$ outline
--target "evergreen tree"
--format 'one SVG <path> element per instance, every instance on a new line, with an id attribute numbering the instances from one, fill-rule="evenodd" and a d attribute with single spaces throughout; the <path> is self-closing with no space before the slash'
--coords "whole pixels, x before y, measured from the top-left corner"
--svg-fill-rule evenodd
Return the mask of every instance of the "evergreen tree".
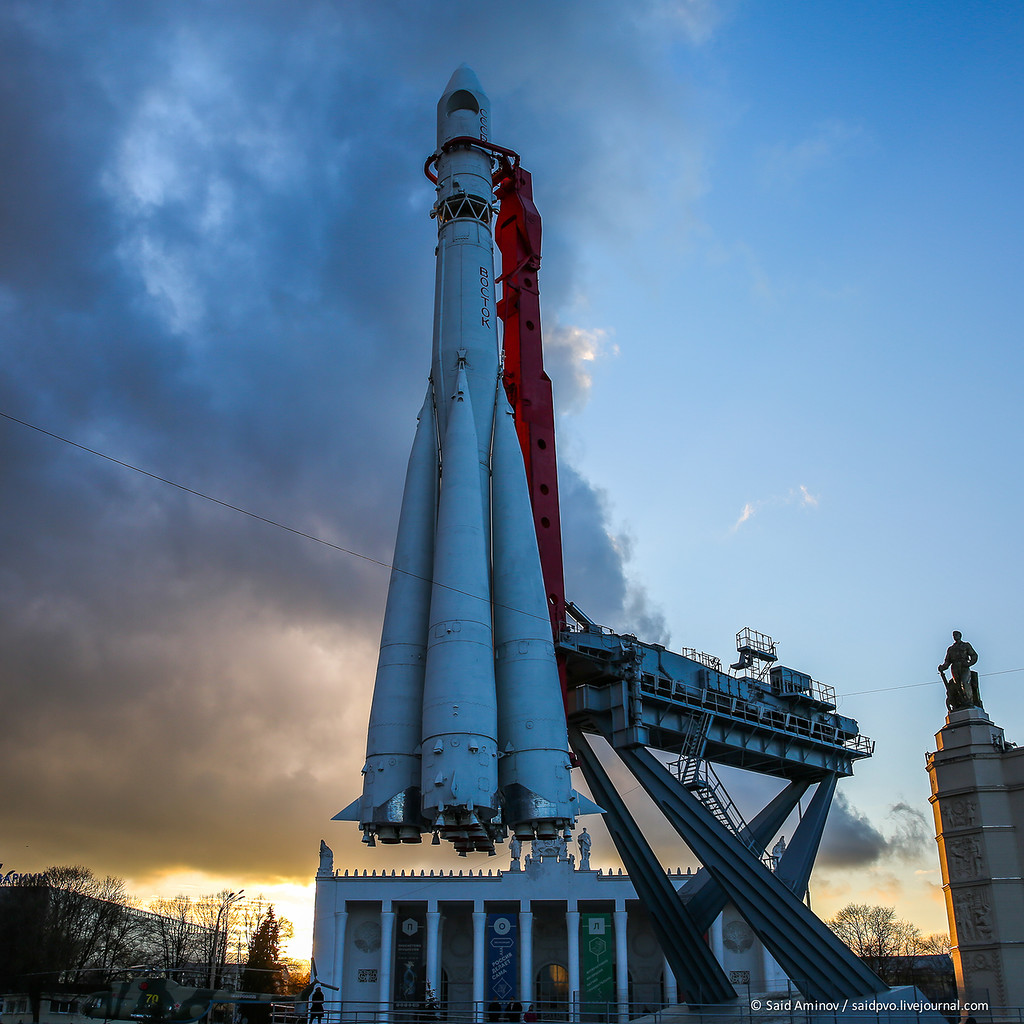
<path id="1" fill-rule="evenodd" d="M 249 942 L 247 962 L 242 977 L 242 989 L 248 992 L 279 993 L 281 924 L 271 906 L 252 934 Z M 270 1020 L 269 1005 L 248 1005 L 246 1009 L 249 1021 L 255 1024 Z"/>

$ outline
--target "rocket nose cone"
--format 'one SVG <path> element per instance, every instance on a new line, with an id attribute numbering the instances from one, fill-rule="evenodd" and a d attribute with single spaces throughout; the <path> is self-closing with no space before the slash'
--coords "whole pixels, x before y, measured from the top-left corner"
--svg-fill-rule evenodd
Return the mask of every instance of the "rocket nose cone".
<path id="1" fill-rule="evenodd" d="M 474 71 L 465 62 L 454 71 L 439 101 L 437 110 L 438 120 L 437 144 L 439 148 L 449 139 L 465 135 L 487 139 L 487 126 L 489 118 L 489 101 Z"/>
<path id="2" fill-rule="evenodd" d="M 462 63 L 455 70 L 451 76 L 444 92 L 444 97 L 461 90 L 464 90 L 482 95 L 483 91 L 478 78 L 473 70 L 466 63 Z"/>

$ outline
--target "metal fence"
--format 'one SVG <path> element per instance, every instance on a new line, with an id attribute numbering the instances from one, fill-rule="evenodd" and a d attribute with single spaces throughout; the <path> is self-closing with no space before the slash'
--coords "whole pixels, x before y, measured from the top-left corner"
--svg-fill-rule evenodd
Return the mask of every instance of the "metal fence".
<path id="1" fill-rule="evenodd" d="M 822 1002 L 805 999 L 795 992 L 753 998 L 741 997 L 738 1001 L 725 1004 L 653 1006 L 649 1003 L 564 1003 L 535 1006 L 537 1024 L 615 1024 L 622 1019 L 660 1024 L 834 1024 L 840 1024 L 853 1018 L 866 1024 L 934 1024 L 939 1017 L 956 1024 L 973 1018 L 975 1024 L 1024 1024 L 1024 1007 L 996 1007 L 983 1004 L 914 1002 L 904 993 L 882 993 L 838 1002 Z M 489 1009 L 487 1004 L 459 1003 L 427 1007 L 384 1005 L 377 1002 L 326 1001 L 322 1021 L 308 1020 L 305 1005 L 274 1004 L 272 1024 L 523 1024 L 523 1014 Z"/>

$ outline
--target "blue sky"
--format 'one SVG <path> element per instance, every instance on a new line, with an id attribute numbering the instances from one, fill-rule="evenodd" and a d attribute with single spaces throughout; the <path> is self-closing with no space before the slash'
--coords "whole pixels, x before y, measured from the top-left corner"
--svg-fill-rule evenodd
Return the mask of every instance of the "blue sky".
<path id="1" fill-rule="evenodd" d="M 460 3 L 66 3 L 14 0 L 1 12 L 0 315 L 5 352 L 0 411 L 363 555 L 389 559 L 407 454 L 428 368 L 434 233 L 422 163 L 433 147 L 434 105 L 455 65 L 470 62 L 492 99 L 494 140 L 522 153 L 545 224 L 542 306 L 559 416 L 568 594 L 605 624 L 729 657 L 735 632 L 747 625 L 775 636 L 784 662 L 834 686 L 878 751 L 845 783 L 811 889 L 823 914 L 852 901 L 891 903 L 927 931 L 945 930 L 923 760 L 945 713 L 935 669 L 955 627 L 979 649 L 985 705 L 1012 740 L 1021 715 L 1018 613 L 1022 219 L 1022 9 L 1014 3 L 519 3 L 512 23 L 499 5 Z M 75 862 L 128 877 L 140 891 L 275 887 L 301 926 L 321 835 L 342 864 L 372 867 L 371 854 L 327 819 L 355 796 L 387 571 L 132 473 L 8 420 L 1 424 L 0 661 L 7 712 L 2 861 L 17 871 Z M 431 863 L 427 846 L 397 863 Z M 594 863 L 614 858 L 598 838 Z"/>
<path id="2" fill-rule="evenodd" d="M 952 627 L 972 636 L 990 673 L 1016 669 L 1014 580 L 1021 561 L 1014 534 L 1020 488 L 1013 467 L 1020 454 L 1020 329 L 1021 201 L 1012 183 L 1020 158 L 1020 12 L 1009 5 L 736 5 L 702 46 L 679 46 L 671 56 L 672 81 L 686 101 L 688 151 L 656 162 L 661 192 L 684 191 L 683 201 L 659 210 L 664 219 L 589 256 L 598 284 L 578 314 L 585 325 L 606 332 L 587 407 L 568 429 L 579 469 L 607 495 L 611 520 L 631 538 L 628 570 L 664 617 L 674 641 L 728 653 L 732 632 L 748 624 L 776 636 L 784 662 L 802 667 L 846 695 L 841 705 L 878 744 L 877 753 L 841 791 L 887 840 L 901 832 L 890 808 L 905 802 L 930 820 L 923 757 L 942 721 L 941 686 L 899 688 L 932 680 Z M 928 838 L 910 855 L 906 842 L 852 871 L 819 869 L 817 887 L 829 896 L 892 902 L 929 931 L 943 928 L 933 842 Z M 1020 711 L 1017 672 L 985 680 L 987 707 L 1012 736 Z"/>

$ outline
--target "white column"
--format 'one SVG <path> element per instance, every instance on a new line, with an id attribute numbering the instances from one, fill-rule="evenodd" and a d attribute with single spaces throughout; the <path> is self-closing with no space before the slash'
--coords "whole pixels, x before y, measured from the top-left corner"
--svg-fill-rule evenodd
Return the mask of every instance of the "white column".
<path id="1" fill-rule="evenodd" d="M 628 981 L 627 912 L 623 909 L 617 909 L 614 913 L 616 989 L 616 994 L 618 1006 L 618 1018 L 619 1024 L 626 1024 L 629 1018 Z"/>
<path id="2" fill-rule="evenodd" d="M 427 929 L 426 946 L 426 980 L 435 998 L 440 1000 L 440 949 L 439 940 L 441 915 L 439 911 L 427 909 L 426 918 Z"/>
<path id="3" fill-rule="evenodd" d="M 520 944 L 519 998 L 525 1010 L 528 1003 L 534 1003 L 533 978 L 533 963 L 532 942 L 533 914 L 529 911 L 520 911 L 519 916 Z"/>
<path id="4" fill-rule="evenodd" d="M 567 910 L 566 916 L 567 930 L 567 949 L 569 990 L 568 994 L 569 1002 L 569 1020 L 575 1024 L 579 1019 L 580 975 L 579 944 L 580 915 L 576 909 Z"/>
<path id="5" fill-rule="evenodd" d="M 666 958 L 663 964 L 664 984 L 665 1000 L 668 1005 L 673 1005 L 678 1003 L 678 988 L 676 978 Z"/>
<path id="6" fill-rule="evenodd" d="M 473 969 L 472 996 L 474 1004 L 474 1020 L 480 1022 L 484 1020 L 485 975 L 486 912 L 474 910 L 473 915 Z"/>
<path id="7" fill-rule="evenodd" d="M 325 1010 L 334 999 L 338 1001 L 335 1008 L 337 1012 L 336 1016 L 329 1012 L 325 1015 L 327 1020 L 335 1019 L 340 1020 L 344 1017 L 343 1003 L 345 996 L 344 971 L 344 958 L 345 938 L 348 914 L 345 910 L 335 911 L 335 942 L 332 973 L 332 982 L 339 990 L 332 998 L 328 996 L 326 1001 Z M 347 906 L 343 900 L 342 907 Z"/>
<path id="8" fill-rule="evenodd" d="M 381 916 L 381 941 L 378 998 L 380 1014 L 378 1020 L 386 1023 L 389 1019 L 389 1009 L 391 1001 L 392 973 L 393 952 L 392 951 L 394 928 L 396 913 L 388 909 L 382 909 Z M 390 900 L 382 905 L 391 908 Z"/>
<path id="9" fill-rule="evenodd" d="M 724 951 L 723 928 L 723 914 L 719 914 L 715 919 L 712 924 L 709 931 L 710 944 L 712 952 L 719 963 L 724 968 Z"/>

